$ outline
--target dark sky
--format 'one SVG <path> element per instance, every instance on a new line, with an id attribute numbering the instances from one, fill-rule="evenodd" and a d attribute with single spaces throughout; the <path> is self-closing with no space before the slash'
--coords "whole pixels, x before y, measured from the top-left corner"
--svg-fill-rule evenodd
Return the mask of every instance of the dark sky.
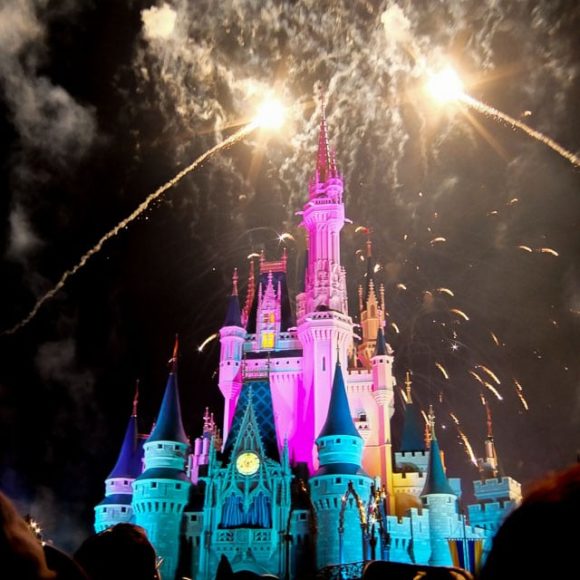
<path id="1" fill-rule="evenodd" d="M 308 178 L 313 169 L 318 119 L 317 89 L 326 87 L 331 137 L 345 181 L 347 214 L 354 222 L 343 230 L 343 260 L 348 267 L 351 311 L 356 312 L 356 287 L 365 269 L 358 256 L 366 241 L 356 226 L 370 227 L 390 312 L 388 337 L 397 354 L 396 369 L 400 385 L 407 367 L 413 371 L 416 396 L 423 406 L 434 402 L 451 472 L 476 477 L 449 413 L 454 413 L 477 455 L 486 429 L 481 391 L 491 406 L 497 445 L 504 471 L 525 482 L 574 461 L 580 444 L 579 350 L 580 346 L 580 170 L 545 145 L 503 123 L 458 105 L 435 103 L 422 89 L 429 72 L 452 62 L 472 96 L 545 133 L 572 152 L 580 152 L 580 6 L 574 1 L 367 2 L 363 1 L 223 2 L 191 1 L 4 0 L 0 8 L 0 215 L 0 329 L 11 329 L 78 258 L 152 192 L 252 114 L 263 95 L 273 89 L 291 109 L 288 123 L 276 136 L 253 135 L 205 163 L 112 240 L 21 331 L 0 337 L 0 485 L 46 525 L 48 536 L 71 548 L 86 534 L 128 419 L 136 378 L 141 379 L 140 427 L 147 431 L 160 404 L 174 333 L 180 333 L 180 380 L 185 424 L 192 437 L 200 433 L 202 409 L 208 404 L 222 416 L 215 374 L 218 350 L 215 340 L 201 353 L 196 349 L 222 322 L 232 269 L 237 265 L 245 282 L 248 254 L 265 249 L 273 259 L 283 250 L 277 236 L 286 231 L 292 281 L 304 242 L 294 214 L 306 200 Z M 469 374 L 472 370 L 497 389 L 502 401 Z M 517 379 L 529 408 L 527 412 L 518 395 Z"/>

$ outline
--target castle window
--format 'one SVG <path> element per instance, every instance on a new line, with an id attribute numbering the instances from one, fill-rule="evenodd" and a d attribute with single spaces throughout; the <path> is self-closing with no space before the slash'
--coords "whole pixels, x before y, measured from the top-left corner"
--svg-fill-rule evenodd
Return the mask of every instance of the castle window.
<path id="1" fill-rule="evenodd" d="M 157 449 L 162 449 L 163 445 L 159 443 L 157 445 Z"/>
<path id="2" fill-rule="evenodd" d="M 272 332 L 264 332 L 266 333 L 262 333 L 262 348 L 268 349 L 269 348 L 273 348 L 274 346 L 274 333 Z"/>
<path id="3" fill-rule="evenodd" d="M 157 482 L 152 482 L 151 484 L 151 488 L 157 488 Z"/>
<path id="4" fill-rule="evenodd" d="M 325 371 L 326 370 L 326 366 L 325 363 L 326 359 L 324 356 L 322 359 L 322 371 Z"/>
<path id="5" fill-rule="evenodd" d="M 197 521 L 197 517 L 196 515 L 192 515 L 191 517 L 190 515 L 190 521 L 194 522 Z"/>
<path id="6" fill-rule="evenodd" d="M 129 484 L 128 480 L 125 480 L 123 481 L 124 485 L 128 485 Z"/>
<path id="7" fill-rule="evenodd" d="M 342 478 L 336 478 L 336 479 L 335 483 L 337 484 L 341 484 L 342 482 Z"/>
<path id="8" fill-rule="evenodd" d="M 299 519 L 302 520 L 306 520 L 306 514 L 302 513 L 301 515 L 300 513 Z"/>
<path id="9" fill-rule="evenodd" d="M 175 487 L 176 487 L 176 490 L 180 490 L 182 486 L 181 485 L 180 483 L 177 483 Z"/>
<path id="10" fill-rule="evenodd" d="M 127 512 L 127 508 L 126 507 L 122 507 L 121 510 L 122 513 L 126 513 Z"/>
<path id="11" fill-rule="evenodd" d="M 359 412 L 358 416 L 358 420 L 366 422 L 367 421 L 367 417 L 366 412 L 362 411 L 363 412 Z"/>
<path id="12" fill-rule="evenodd" d="M 103 510 L 104 514 L 105 513 L 107 512 L 107 508 L 105 507 Z"/>
<path id="13" fill-rule="evenodd" d="M 336 441 L 337 444 L 340 444 L 341 443 L 341 439 L 339 437 Z"/>

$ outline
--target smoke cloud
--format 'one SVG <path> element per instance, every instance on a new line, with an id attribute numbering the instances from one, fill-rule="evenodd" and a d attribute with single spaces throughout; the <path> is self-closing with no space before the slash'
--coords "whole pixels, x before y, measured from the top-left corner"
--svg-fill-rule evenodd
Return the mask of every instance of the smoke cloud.
<path id="1" fill-rule="evenodd" d="M 143 25 L 143 32 L 146 39 L 150 40 L 163 39 L 167 39 L 171 37 L 174 31 L 177 14 L 168 4 L 164 3 L 161 7 L 153 7 L 143 10 L 141 14 Z"/>

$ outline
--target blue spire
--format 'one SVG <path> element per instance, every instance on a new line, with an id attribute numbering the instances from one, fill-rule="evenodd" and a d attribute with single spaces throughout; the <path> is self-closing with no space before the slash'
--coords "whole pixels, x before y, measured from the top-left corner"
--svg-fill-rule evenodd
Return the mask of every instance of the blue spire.
<path id="1" fill-rule="evenodd" d="M 232 279 L 232 292 L 228 299 L 228 304 L 227 311 L 224 323 L 224 326 L 233 326 L 242 327 L 241 312 L 238 295 L 238 278 L 237 269 L 235 269 Z"/>
<path id="2" fill-rule="evenodd" d="M 361 437 L 353 422 L 351 415 L 345 387 L 343 375 L 341 369 L 340 361 L 337 359 L 327 419 L 318 437 L 332 436 L 337 435 L 348 435 L 357 437 Z"/>
<path id="3" fill-rule="evenodd" d="M 181 414 L 177 382 L 177 364 L 178 340 L 176 336 L 172 359 L 170 359 L 171 369 L 167 382 L 165 391 L 159 414 L 154 428 L 147 442 L 162 441 L 173 441 L 188 444 L 188 439 L 184 431 Z"/>
<path id="4" fill-rule="evenodd" d="M 407 399 L 404 412 L 403 427 L 403 432 L 400 449 L 401 452 L 425 451 L 425 443 L 423 433 L 423 420 L 418 407 L 413 402 L 411 392 L 411 383 L 409 371 L 407 372 L 405 381 L 406 389 L 406 395 Z"/>
<path id="5" fill-rule="evenodd" d="M 426 481 L 421 496 L 433 494 L 441 494 L 456 495 L 450 486 L 443 467 L 439 445 L 435 433 L 434 423 L 431 423 L 431 431 L 432 437 Z"/>
<path id="6" fill-rule="evenodd" d="M 379 327 L 377 334 L 374 356 L 384 356 L 388 354 L 383 329 Z"/>
<path id="7" fill-rule="evenodd" d="M 120 478 L 135 479 L 141 472 L 141 464 L 142 446 L 138 436 L 137 408 L 139 380 L 137 383 L 133 404 L 133 408 L 119 455 L 116 464 L 107 479 Z"/>

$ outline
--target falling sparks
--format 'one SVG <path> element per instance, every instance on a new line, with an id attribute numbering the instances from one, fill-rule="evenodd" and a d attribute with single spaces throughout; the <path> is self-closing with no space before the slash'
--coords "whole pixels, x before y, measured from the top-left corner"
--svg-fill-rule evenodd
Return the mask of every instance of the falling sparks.
<path id="1" fill-rule="evenodd" d="M 457 429 L 462 442 L 466 450 L 468 456 L 472 464 L 477 467 L 478 466 L 477 459 L 475 455 L 472 447 L 466 435 L 457 424 Z"/>
<path id="2" fill-rule="evenodd" d="M 490 335 L 493 341 L 498 347 L 502 345 L 501 344 L 496 334 L 492 331 L 490 331 Z"/>
<path id="3" fill-rule="evenodd" d="M 552 256 L 558 257 L 559 255 L 559 253 L 553 249 L 551 248 L 545 247 L 543 247 L 536 250 L 540 253 L 554 255 Z"/>
<path id="4" fill-rule="evenodd" d="M 471 370 L 469 370 L 468 373 L 476 379 L 482 386 L 484 385 L 484 381 L 483 380 L 475 371 Z"/>
<path id="5" fill-rule="evenodd" d="M 405 389 L 400 388 L 399 390 L 402 398 L 405 404 L 408 404 L 409 402 L 406 394 L 404 390 Z"/>
<path id="6" fill-rule="evenodd" d="M 454 308 L 449 310 L 451 311 L 450 312 L 455 314 L 461 317 L 466 321 L 469 321 L 469 318 L 466 313 L 458 309 Z"/>
<path id="7" fill-rule="evenodd" d="M 529 410 L 529 406 L 525 397 L 523 393 L 523 388 L 522 386 L 517 379 L 514 379 L 514 384 L 516 388 L 516 392 L 521 403 L 524 409 L 527 411 Z"/>
<path id="8" fill-rule="evenodd" d="M 407 286 L 406 285 L 402 283 L 399 283 L 396 285 L 397 289 L 403 290 L 407 290 Z"/>
<path id="9" fill-rule="evenodd" d="M 391 322 L 390 325 L 392 327 L 396 334 L 400 334 L 400 330 L 398 326 L 395 322 Z"/>
<path id="10" fill-rule="evenodd" d="M 530 253 L 534 252 L 532 251 L 534 250 L 530 247 L 526 245 L 518 245 L 517 248 L 527 252 Z"/>
<path id="11" fill-rule="evenodd" d="M 236 143 L 256 129 L 255 123 L 250 123 L 220 143 L 211 148 L 202 154 L 174 177 L 161 186 L 147 197 L 134 211 L 103 236 L 96 244 L 83 255 L 75 266 L 65 272 L 55 286 L 39 298 L 30 312 L 26 317 L 11 328 L 2 332 L 3 336 L 13 334 L 28 324 L 36 315 L 42 306 L 56 295 L 65 285 L 67 281 L 86 265 L 89 260 L 102 249 L 104 244 L 123 230 L 136 219 L 167 191 L 178 183 L 207 159 L 218 152 Z"/>
<path id="12" fill-rule="evenodd" d="M 436 361 L 435 365 L 439 370 L 442 374 L 446 380 L 449 380 L 449 376 L 446 370 L 441 363 L 437 362 Z"/>
<path id="13" fill-rule="evenodd" d="M 459 419 L 457 417 L 454 413 L 450 412 L 449 415 L 456 425 L 460 425 Z"/>
<path id="14" fill-rule="evenodd" d="M 497 385 L 501 385 L 501 382 L 495 373 L 485 365 L 477 364 L 479 365 L 475 365 L 475 369 L 476 368 L 483 370 Z"/>
<path id="15" fill-rule="evenodd" d="M 452 290 L 451 290 L 447 288 L 437 288 L 437 292 L 446 294 L 450 296 L 450 297 L 454 297 L 455 295 Z"/>
<path id="16" fill-rule="evenodd" d="M 211 342 L 216 339 L 219 335 L 218 333 L 213 333 L 204 340 L 197 348 L 198 352 L 203 352 L 204 348 Z"/>
<path id="17" fill-rule="evenodd" d="M 251 260 L 256 258 L 260 258 L 260 254 L 255 252 L 252 252 L 254 253 L 250 253 L 247 257 L 247 260 Z"/>
<path id="18" fill-rule="evenodd" d="M 278 241 L 280 242 L 291 241 L 295 241 L 295 239 L 293 235 L 288 232 L 285 232 L 278 236 Z"/>
<path id="19" fill-rule="evenodd" d="M 490 383 L 486 381 L 483 382 L 483 383 L 485 387 L 489 389 L 499 401 L 503 401 L 503 397 L 502 396 L 494 386 Z"/>
<path id="20" fill-rule="evenodd" d="M 429 244 L 434 245 L 438 243 L 443 243 L 447 241 L 445 237 L 440 237 L 437 237 L 431 240 Z"/>

